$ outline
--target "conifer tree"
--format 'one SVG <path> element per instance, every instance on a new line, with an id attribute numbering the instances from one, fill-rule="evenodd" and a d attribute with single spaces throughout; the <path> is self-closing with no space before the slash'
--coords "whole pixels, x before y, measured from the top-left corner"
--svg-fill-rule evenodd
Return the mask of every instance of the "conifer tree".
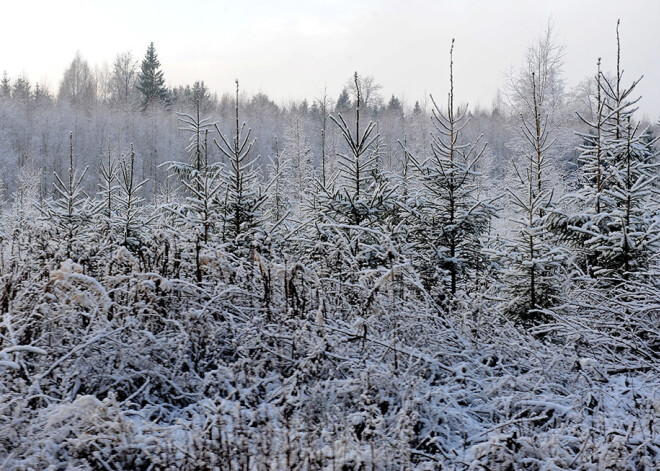
<path id="1" fill-rule="evenodd" d="M 508 189 L 509 199 L 516 215 L 512 220 L 516 225 L 514 236 L 511 240 L 501 241 L 498 248 L 493 252 L 494 258 L 503 268 L 506 297 L 504 304 L 504 312 L 527 325 L 533 324 L 539 321 L 539 310 L 552 305 L 558 292 L 556 275 L 561 268 L 564 255 L 563 249 L 556 246 L 548 226 L 548 212 L 551 208 L 553 193 L 548 177 L 550 164 L 547 158 L 547 152 L 554 142 L 549 137 L 548 124 L 549 120 L 544 88 L 548 78 L 539 77 L 534 68 L 528 76 L 530 93 L 526 100 L 529 106 L 528 112 L 520 114 L 522 124 L 521 129 L 523 141 L 526 146 L 522 149 L 525 166 L 513 165 L 517 179 L 515 190 Z"/>
<path id="2" fill-rule="evenodd" d="M 35 85 L 35 89 L 33 94 L 32 99 L 35 105 L 40 106 L 51 104 L 53 101 L 53 97 L 46 86 L 40 86 L 37 82 Z"/>
<path id="3" fill-rule="evenodd" d="M 557 275 L 562 266 L 562 262 L 565 256 L 561 248 L 554 245 L 553 238 L 546 223 L 547 213 L 550 206 L 551 192 L 547 190 L 537 193 L 533 162 L 528 168 L 522 170 L 515 168 L 518 181 L 515 191 L 509 189 L 509 198 L 519 216 L 512 221 L 516 224 L 514 237 L 510 239 L 498 240 L 495 249 L 490 252 L 494 260 L 502 269 L 502 277 L 505 284 L 504 293 L 504 313 L 528 325 L 539 322 L 538 310 L 546 308 L 554 304 L 558 293 Z"/>
<path id="4" fill-rule="evenodd" d="M 343 88 L 336 102 L 335 107 L 335 112 L 339 114 L 346 113 L 351 110 L 352 104 L 350 98 L 349 93 L 347 88 Z"/>
<path id="5" fill-rule="evenodd" d="M 176 208 L 175 212 L 186 224 L 195 228 L 204 243 L 208 243 L 215 226 L 220 208 L 219 199 L 219 193 L 222 187 L 221 166 L 209 162 L 208 134 L 209 127 L 213 125 L 208 118 L 200 121 L 198 108 L 196 119 L 189 115 L 180 115 L 180 119 L 189 125 L 187 130 L 192 132 L 191 139 L 188 149 L 190 154 L 190 164 L 173 163 L 170 167 L 182 177 L 181 181 L 187 193 L 184 204 Z"/>
<path id="6" fill-rule="evenodd" d="M 102 155 L 100 159 L 99 174 L 100 179 L 99 188 L 99 194 L 102 198 L 102 213 L 106 218 L 111 219 L 116 206 L 115 195 L 118 188 L 117 182 L 119 166 L 118 160 L 112 156 L 110 144 L 110 140 L 108 137 L 108 147 L 105 162 Z"/>
<path id="7" fill-rule="evenodd" d="M 69 166 L 67 178 L 63 180 L 56 172 L 54 173 L 55 181 L 54 186 L 56 199 L 48 203 L 45 209 L 47 216 L 55 222 L 57 229 L 65 243 L 65 258 L 73 258 L 75 254 L 73 249 L 79 235 L 84 232 L 86 224 L 95 210 L 88 206 L 88 197 L 83 188 L 82 181 L 88 169 L 88 166 L 79 175 L 74 168 L 73 133 L 69 134 Z"/>
<path id="8" fill-rule="evenodd" d="M 208 131 L 216 124 L 208 117 L 202 119 L 200 100 L 197 100 L 194 114 L 178 113 L 179 121 L 186 126 L 179 128 L 190 133 L 189 143 L 186 149 L 189 154 L 189 162 L 170 162 L 168 170 L 173 170 L 179 177 L 185 192 L 183 201 L 171 201 L 168 195 L 165 208 L 171 215 L 178 230 L 182 229 L 188 236 L 188 242 L 194 245 L 196 265 L 195 271 L 198 284 L 202 281 L 202 274 L 200 254 L 204 244 L 209 243 L 217 229 L 221 204 L 219 200 L 219 193 L 223 183 L 221 176 L 222 168 L 221 164 L 214 164 L 209 161 Z"/>
<path id="9" fill-rule="evenodd" d="M 7 75 L 7 71 L 4 71 L 2 80 L 0 82 L 0 97 L 8 99 L 11 98 L 11 82 Z"/>
<path id="10" fill-rule="evenodd" d="M 189 183 L 198 174 L 202 172 L 207 164 L 208 157 L 207 136 L 206 132 L 216 124 L 210 117 L 201 118 L 201 105 L 199 100 L 196 100 L 195 114 L 181 113 L 177 113 L 179 122 L 186 126 L 179 128 L 190 133 L 189 143 L 186 149 L 189 154 L 189 164 L 182 164 L 178 162 L 172 162 L 169 167 L 174 169 L 181 175 L 188 179 Z"/>
<path id="11" fill-rule="evenodd" d="M 148 181 L 148 179 L 138 182 L 135 177 L 135 152 L 131 144 L 129 159 L 122 159 L 119 165 L 118 180 L 119 185 L 117 195 L 118 218 L 117 219 L 121 232 L 123 242 L 121 243 L 126 247 L 134 250 L 141 244 L 140 236 L 149 221 L 145 218 L 143 205 L 144 199 L 140 195 L 140 191 Z"/>
<path id="12" fill-rule="evenodd" d="M 30 99 L 32 95 L 32 87 L 30 82 L 26 76 L 21 76 L 14 80 L 14 83 L 12 87 L 12 91 L 11 95 L 14 100 L 20 100 L 26 104 L 30 104 Z"/>
<path id="13" fill-rule="evenodd" d="M 348 153 L 338 153 L 339 177 L 338 188 L 323 188 L 324 196 L 328 210 L 327 214 L 336 222 L 341 222 L 358 226 L 364 224 L 368 225 L 383 216 L 382 212 L 385 208 L 383 204 L 387 198 L 392 195 L 394 188 L 387 189 L 378 186 L 378 182 L 374 180 L 378 155 L 375 151 L 379 136 L 375 131 L 376 125 L 371 121 L 362 129 L 360 128 L 361 94 L 357 71 L 354 76 L 356 90 L 355 129 L 354 134 L 342 114 L 332 115 L 331 119 L 337 126 L 348 148 Z"/>
<path id="14" fill-rule="evenodd" d="M 480 256 L 480 238 L 488 227 L 493 208 L 489 202 L 479 200 L 475 167 L 486 148 L 480 137 L 473 143 L 463 143 L 462 133 L 470 121 L 467 116 L 467 107 L 458 110 L 454 104 L 453 50 L 454 45 L 453 39 L 450 51 L 450 89 L 448 94 L 447 113 L 443 112 L 431 95 L 433 108 L 432 115 L 435 131 L 432 135 L 431 156 L 420 162 L 412 157 L 413 163 L 419 173 L 424 192 L 415 204 L 417 220 L 415 232 L 416 246 L 415 253 L 424 279 L 429 287 L 438 284 L 443 285 L 452 296 L 456 295 L 460 281 L 476 268 Z M 405 148 L 404 162 L 411 155 Z"/>
<path id="15" fill-rule="evenodd" d="M 236 241 L 241 236 L 250 233 L 258 226 L 261 216 L 261 208 L 266 198 L 259 184 L 259 178 L 256 165 L 257 158 L 250 154 L 255 140 L 250 140 L 251 134 L 251 128 L 245 132 L 246 123 L 240 124 L 239 117 L 239 83 L 236 79 L 235 112 L 235 129 L 233 138 L 226 137 L 220 130 L 217 124 L 214 125 L 221 141 L 214 139 L 214 143 L 228 160 L 224 177 L 224 194 L 219 195 L 223 200 L 222 218 L 223 222 L 223 240 Z"/>
<path id="16" fill-rule="evenodd" d="M 153 103 L 166 103 L 168 96 L 167 90 L 165 86 L 164 73 L 160 68 L 161 64 L 156 53 L 154 43 L 151 41 L 143 60 L 138 74 L 136 87 L 142 95 L 142 109 L 145 110 Z"/>
<path id="17" fill-rule="evenodd" d="M 320 241 L 316 255 L 321 255 L 323 263 L 321 269 L 337 273 L 342 279 L 355 281 L 363 270 L 383 268 L 390 249 L 385 241 L 392 233 L 391 220 L 398 207 L 395 195 L 397 187 L 378 172 L 378 142 L 380 138 L 376 130 L 376 123 L 370 122 L 365 126 L 361 118 L 361 88 L 357 71 L 354 77 L 356 93 L 355 119 L 351 127 L 342 114 L 332 115 L 331 119 L 337 127 L 343 138 L 345 152 L 337 152 L 338 174 L 324 185 L 317 180 L 317 197 L 307 211 L 315 225 L 313 237 Z"/>
<path id="18" fill-rule="evenodd" d="M 280 149 L 279 140 L 275 137 L 275 144 L 274 155 L 271 159 L 269 166 L 269 177 L 272 182 L 268 196 L 268 200 L 266 204 L 269 221 L 272 228 L 282 222 L 290 213 L 290 206 L 289 195 L 286 190 L 286 180 L 285 175 L 289 174 L 291 170 L 291 164 L 290 160 Z"/>
<path id="19" fill-rule="evenodd" d="M 291 202 L 295 201 L 298 207 L 302 203 L 314 177 L 314 170 L 311 164 L 313 154 L 305 133 L 304 124 L 304 118 L 300 113 L 294 112 L 290 118 L 285 131 L 285 139 L 286 145 L 284 152 L 291 163 L 285 175 L 289 181 L 289 190 L 291 194 Z"/>
<path id="20" fill-rule="evenodd" d="M 580 148 L 581 178 L 582 187 L 561 199 L 561 208 L 554 211 L 550 221 L 553 229 L 563 237 L 573 248 L 578 266 L 593 276 L 604 277 L 614 276 L 619 278 L 629 272 L 644 270 L 648 265 L 650 256 L 657 249 L 660 232 L 656 219 L 657 206 L 652 202 L 657 191 L 655 185 L 658 163 L 654 140 L 645 138 L 647 131 L 639 131 L 639 124 L 633 124 L 633 114 L 641 97 L 634 99 L 632 95 L 640 79 L 633 81 L 628 88 L 623 88 L 623 74 L 620 63 L 619 23 L 617 23 L 617 70 L 613 79 L 609 79 L 601 72 L 599 59 L 596 79 L 597 89 L 597 106 L 594 120 L 581 117 L 589 129 L 589 133 L 580 133 L 583 143 Z"/>
<path id="21" fill-rule="evenodd" d="M 324 187 L 327 183 L 328 171 L 328 164 L 326 152 L 327 146 L 326 147 L 327 135 L 327 123 L 329 116 L 331 106 L 331 102 L 325 89 L 323 95 L 315 101 L 315 105 L 318 107 L 320 122 L 321 144 L 320 142 L 321 164 L 320 180 Z"/>
<path id="22" fill-rule="evenodd" d="M 107 143 L 107 152 L 99 157 L 97 198 L 90 204 L 94 210 L 95 217 L 93 221 L 94 227 L 93 233 L 86 239 L 85 244 L 90 246 L 87 252 L 91 273 L 100 273 L 99 269 L 108 261 L 106 257 L 108 253 L 113 253 L 122 241 L 119 235 L 118 224 L 118 203 L 120 160 L 112 152 L 109 137 Z"/>

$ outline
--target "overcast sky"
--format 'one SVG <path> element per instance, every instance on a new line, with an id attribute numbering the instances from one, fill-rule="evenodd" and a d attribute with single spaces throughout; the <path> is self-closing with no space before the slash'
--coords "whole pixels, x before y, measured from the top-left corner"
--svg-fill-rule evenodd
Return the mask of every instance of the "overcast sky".
<path id="1" fill-rule="evenodd" d="M 519 66 L 528 45 L 539 36 L 550 18 L 559 39 L 565 46 L 565 80 L 570 87 L 595 72 L 596 57 L 602 56 L 604 69 L 614 71 L 616 55 L 615 21 L 621 17 L 622 62 L 628 80 L 645 75 L 638 89 L 643 98 L 640 111 L 654 121 L 660 117 L 660 34 L 657 29 L 660 16 L 660 0 L 567 0 L 539 1 L 527 0 L 310 0 L 306 1 L 248 0 L 146 0 L 70 1 L 34 0 L 27 2 L 14 1 L 2 7 L 0 34 L 0 70 L 6 70 L 11 78 L 24 74 L 33 82 L 46 83 L 55 94 L 63 72 L 78 50 L 92 65 L 112 62 L 118 52 L 130 50 L 141 60 L 150 41 L 154 42 L 169 86 L 182 85 L 203 79 L 211 89 L 220 93 L 232 90 L 234 78 L 239 78 L 244 89 L 251 93 L 263 91 L 282 104 L 290 99 L 316 98 L 326 86 L 329 94 L 335 98 L 353 71 L 374 76 L 386 98 L 393 93 L 411 104 L 433 93 L 438 96 L 447 94 L 448 52 L 451 38 L 455 38 L 455 72 L 457 100 L 489 107 L 503 81 L 503 72 L 510 66 Z"/>

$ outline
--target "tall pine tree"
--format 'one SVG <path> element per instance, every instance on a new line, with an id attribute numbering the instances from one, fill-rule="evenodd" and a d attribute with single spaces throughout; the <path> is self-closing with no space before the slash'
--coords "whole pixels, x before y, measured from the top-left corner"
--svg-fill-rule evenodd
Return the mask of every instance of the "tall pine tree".
<path id="1" fill-rule="evenodd" d="M 167 104 L 168 94 L 165 84 L 163 71 L 159 69 L 161 65 L 154 47 L 154 43 L 152 41 L 148 48 L 145 56 L 141 64 L 136 87 L 142 95 L 142 109 L 145 110 L 153 103 L 160 103 Z"/>

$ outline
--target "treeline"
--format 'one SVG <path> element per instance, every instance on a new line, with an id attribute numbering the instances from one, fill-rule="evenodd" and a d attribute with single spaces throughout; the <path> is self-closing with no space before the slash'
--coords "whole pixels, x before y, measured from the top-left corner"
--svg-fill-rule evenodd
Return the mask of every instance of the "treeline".
<path id="1" fill-rule="evenodd" d="M 233 120 L 234 94 L 227 92 L 220 96 L 210 91 L 202 80 L 189 85 L 168 88 L 153 43 L 140 64 L 129 51 L 119 54 L 110 69 L 92 67 L 78 53 L 64 73 L 56 94 L 24 77 L 11 78 L 5 73 L 0 85 L 0 118 L 3 124 L 0 133 L 2 164 L 6 170 L 2 180 L 6 200 L 17 191 L 18 174 L 40 173 L 40 197 L 52 194 L 53 172 L 66 173 L 68 134 L 73 131 L 79 166 L 91 166 L 85 182 L 90 189 L 96 186 L 98 158 L 105 153 L 108 137 L 115 151 L 125 153 L 132 142 L 135 148 L 140 176 L 149 179 L 151 192 L 168 177 L 161 164 L 185 158 L 186 135 L 177 131 L 176 112 L 194 113 L 198 102 L 202 116 L 214 116 L 221 124 Z M 254 131 L 256 139 L 254 151 L 264 168 L 274 154 L 276 137 L 281 148 L 303 144 L 309 147 L 308 158 L 315 167 L 321 166 L 322 156 L 333 162 L 342 140 L 336 128 L 328 123 L 330 114 L 353 115 L 356 104 L 356 89 L 350 77 L 336 99 L 323 90 L 316 98 L 279 105 L 262 92 L 252 96 L 242 95 L 242 114 Z M 394 96 L 387 98 L 381 95 L 382 86 L 372 77 L 360 77 L 362 117 L 376 122 L 383 142 L 384 164 L 398 172 L 404 157 L 398 142 L 406 140 L 419 153 L 429 146 L 431 104 L 427 98 L 409 105 Z M 488 156 L 497 170 L 506 168 L 513 152 L 507 145 L 515 135 L 515 116 L 504 99 L 495 100 L 492 110 L 468 110 L 473 119 L 468 131 L 475 137 L 481 133 L 489 144 Z M 562 104 L 566 106 L 566 115 L 573 119 L 569 103 L 577 103 L 562 92 Z M 575 159 L 572 149 L 560 155 L 560 159 Z M 580 91 L 581 102 L 591 99 L 587 92 Z M 212 148 L 210 159 L 221 159 Z M 289 142 L 292 135 L 299 137 L 300 143 Z"/>

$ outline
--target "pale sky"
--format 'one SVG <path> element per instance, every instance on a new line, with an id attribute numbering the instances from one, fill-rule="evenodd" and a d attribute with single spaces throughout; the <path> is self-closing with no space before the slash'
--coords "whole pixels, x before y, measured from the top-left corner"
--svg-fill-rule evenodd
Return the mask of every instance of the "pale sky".
<path id="1" fill-rule="evenodd" d="M 445 97 L 448 87 L 448 54 L 451 38 L 455 38 L 455 73 L 457 101 L 489 106 L 503 82 L 503 73 L 508 66 L 519 66 L 528 45 L 539 36 L 550 18 L 558 37 L 566 48 L 564 76 L 569 87 L 594 74 L 597 57 L 602 56 L 604 70 L 615 70 L 616 51 L 615 21 L 621 17 L 622 61 L 628 82 L 641 74 L 645 76 L 637 91 L 644 96 L 640 104 L 641 112 L 654 121 L 660 117 L 660 34 L 657 29 L 660 16 L 660 0 L 435 0 L 311 0 L 305 1 L 231 0 L 146 0 L 70 1 L 34 0 L 27 2 L 14 1 L 3 5 L 0 29 L 0 71 L 5 70 L 13 78 L 24 73 L 33 82 L 46 83 L 55 94 L 63 73 L 78 49 L 91 65 L 111 64 L 117 53 L 129 50 L 141 61 L 149 42 L 154 41 L 168 85 L 175 86 L 202 80 L 218 94 L 232 90 L 235 77 L 249 94 L 263 91 L 280 104 L 292 99 L 317 98 L 325 87 L 334 99 L 353 72 L 374 76 L 386 98 L 393 93 L 411 104 L 432 94 Z"/>

